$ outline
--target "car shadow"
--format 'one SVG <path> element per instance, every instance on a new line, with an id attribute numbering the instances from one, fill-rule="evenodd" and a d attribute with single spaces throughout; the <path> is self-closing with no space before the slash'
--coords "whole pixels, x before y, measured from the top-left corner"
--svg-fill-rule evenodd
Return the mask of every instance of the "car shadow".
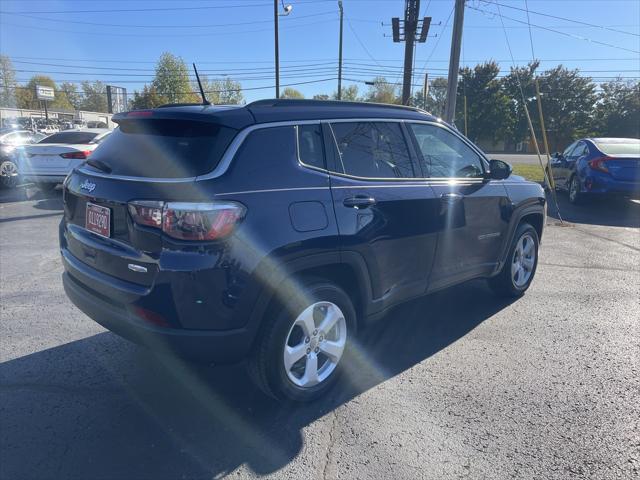
<path id="1" fill-rule="evenodd" d="M 548 209 L 548 216 L 557 220 L 561 217 L 565 222 L 607 226 L 640 228 L 640 201 L 627 198 L 615 198 L 599 197 L 589 198 L 579 205 L 572 205 L 568 200 L 566 192 L 560 191 L 555 193 L 558 203 L 557 207 L 551 194 L 547 193 Z"/>
<path id="2" fill-rule="evenodd" d="M 266 397 L 251 384 L 243 366 L 215 367 L 187 363 L 172 357 L 156 356 L 107 332 L 2 363 L 0 369 L 2 428 L 0 432 L 0 477 L 5 478 L 150 478 L 218 478 L 244 465 L 259 475 L 276 472 L 297 457 L 304 447 L 303 429 L 360 394 L 426 360 L 462 337 L 510 303 L 492 296 L 483 282 L 471 282 L 395 308 L 380 321 L 365 329 L 347 360 L 348 367 L 336 388 L 320 400 L 306 405 L 281 403 Z"/>
<path id="3" fill-rule="evenodd" d="M 62 199 L 62 192 L 59 186 L 53 191 L 43 191 L 33 184 L 24 184 L 11 189 L 5 188 L 0 188 L 0 204 L 7 203 L 29 201 L 36 201 L 35 208 L 50 210 L 63 210 Z"/>

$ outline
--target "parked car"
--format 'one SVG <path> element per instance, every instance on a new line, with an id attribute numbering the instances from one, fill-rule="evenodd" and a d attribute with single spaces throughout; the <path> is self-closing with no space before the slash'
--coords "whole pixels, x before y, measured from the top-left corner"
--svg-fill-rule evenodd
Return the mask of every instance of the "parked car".
<path id="1" fill-rule="evenodd" d="M 46 137 L 46 135 L 25 130 L 19 130 L 8 128 L 0 130 L 0 181 L 4 187 L 11 188 L 17 184 L 19 176 L 17 167 L 13 157 L 15 150 L 22 145 L 36 143 Z"/>
<path id="2" fill-rule="evenodd" d="M 18 171 L 25 181 L 36 183 L 39 187 L 45 190 L 50 190 L 63 181 L 72 169 L 84 162 L 98 145 L 103 140 L 112 132 L 106 129 L 77 129 L 59 132 L 45 138 L 35 145 L 25 146 L 16 156 Z"/>
<path id="3" fill-rule="evenodd" d="M 550 169 L 556 188 L 566 190 L 570 202 L 575 204 L 580 202 L 587 197 L 598 194 L 617 195 L 640 196 L 640 139 L 626 138 L 584 138 L 573 143 L 565 149 L 563 153 L 555 153 L 550 163 Z"/>
<path id="4" fill-rule="evenodd" d="M 117 114 L 112 118 L 120 126 L 94 152 L 87 163 L 74 170 L 64 183 L 64 216 L 60 225 L 60 246 L 64 267 L 63 282 L 68 298 L 86 314 L 113 332 L 162 352 L 221 363 L 246 360 L 258 385 L 272 397 L 308 401 L 325 392 L 335 381 L 358 329 L 399 303 L 475 278 L 487 278 L 492 288 L 501 295 L 523 295 L 534 278 L 545 217 L 545 195 L 541 186 L 512 175 L 508 163 L 487 159 L 475 145 L 439 119 L 414 108 L 360 103 L 294 100 L 264 100 L 241 106 L 175 106 Z"/>

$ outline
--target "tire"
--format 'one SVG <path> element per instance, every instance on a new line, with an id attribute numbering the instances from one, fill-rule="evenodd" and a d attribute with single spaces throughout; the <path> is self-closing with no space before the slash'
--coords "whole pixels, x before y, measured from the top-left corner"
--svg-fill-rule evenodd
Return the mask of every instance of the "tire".
<path id="1" fill-rule="evenodd" d="M 570 203 L 576 205 L 580 204 L 583 200 L 583 196 L 581 192 L 580 183 L 579 179 L 577 175 L 573 175 L 569 181 L 568 192 L 568 198 Z"/>
<path id="2" fill-rule="evenodd" d="M 268 395 L 279 400 L 290 400 L 298 402 L 306 402 L 314 400 L 326 393 L 337 381 L 345 362 L 345 355 L 349 349 L 356 330 L 356 314 L 353 304 L 347 294 L 339 287 L 329 282 L 321 280 L 309 280 L 299 288 L 301 295 L 289 295 L 297 298 L 286 300 L 283 305 L 276 308 L 266 314 L 262 328 L 248 363 L 249 373 L 258 387 Z M 325 332 L 315 327 L 322 326 L 322 319 L 327 319 L 329 312 L 338 316 L 332 328 Z M 299 360 L 290 362 L 289 370 L 285 365 L 285 350 L 299 354 L 289 356 L 293 360 L 301 353 Z M 335 362 L 325 353 L 325 349 L 335 355 L 343 344 L 340 355 L 335 357 Z M 317 362 L 317 378 L 311 373 L 314 362 Z"/>
<path id="3" fill-rule="evenodd" d="M 534 277 L 537 268 L 538 258 L 539 240 L 537 232 L 534 227 L 527 223 L 521 223 L 517 229 L 507 255 L 506 260 L 499 274 L 493 277 L 488 280 L 489 285 L 498 296 L 512 297 L 522 296 L 529 287 Z M 516 264 L 522 267 L 516 273 Z M 524 253 L 530 251 L 531 255 Z"/>
<path id="4" fill-rule="evenodd" d="M 0 162 L 0 181 L 1 185 L 5 188 L 14 188 L 19 182 L 19 178 L 17 166 L 10 160 L 5 160 Z"/>

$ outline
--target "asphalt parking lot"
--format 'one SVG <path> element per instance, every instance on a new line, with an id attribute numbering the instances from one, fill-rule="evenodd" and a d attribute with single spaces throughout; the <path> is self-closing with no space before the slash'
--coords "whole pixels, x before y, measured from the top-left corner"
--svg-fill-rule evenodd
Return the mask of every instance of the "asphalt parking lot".
<path id="1" fill-rule="evenodd" d="M 440 479 L 445 478 L 639 478 L 640 467 L 640 204 L 628 201 L 570 208 L 560 194 L 561 211 L 569 226 L 558 226 L 557 218 L 550 217 L 541 248 L 541 261 L 533 286 L 523 298 L 510 302 L 494 299 L 482 282 L 472 282 L 400 307 L 362 335 L 355 368 L 327 398 L 307 406 L 282 405 L 269 400 L 252 387 L 242 368 L 197 366 L 155 356 L 100 328 L 70 304 L 62 291 L 56 229 L 62 213 L 59 192 L 46 197 L 34 188 L 0 192 L 0 477 L 4 479 L 108 479 L 249 478 L 270 475 L 276 478 Z"/>

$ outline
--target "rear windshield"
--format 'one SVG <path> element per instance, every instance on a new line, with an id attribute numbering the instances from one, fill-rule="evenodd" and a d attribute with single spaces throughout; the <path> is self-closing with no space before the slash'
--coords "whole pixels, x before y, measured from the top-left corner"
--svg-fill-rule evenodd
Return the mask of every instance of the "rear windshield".
<path id="1" fill-rule="evenodd" d="M 608 155 L 633 155 L 640 156 L 640 140 L 628 140 L 630 141 L 610 142 L 597 142 L 598 148 L 604 153 Z"/>
<path id="2" fill-rule="evenodd" d="M 103 162 L 109 166 L 112 174 L 140 177 L 169 178 L 182 178 L 206 174 L 215 168 L 235 134 L 235 130 L 214 124 L 194 121 L 176 120 L 142 119 L 122 121 L 117 129 L 105 139 L 93 153 L 91 158 Z"/>
<path id="3" fill-rule="evenodd" d="M 41 143 L 66 144 L 88 144 L 99 134 L 91 132 L 60 132 L 47 137 L 37 143 Z"/>

